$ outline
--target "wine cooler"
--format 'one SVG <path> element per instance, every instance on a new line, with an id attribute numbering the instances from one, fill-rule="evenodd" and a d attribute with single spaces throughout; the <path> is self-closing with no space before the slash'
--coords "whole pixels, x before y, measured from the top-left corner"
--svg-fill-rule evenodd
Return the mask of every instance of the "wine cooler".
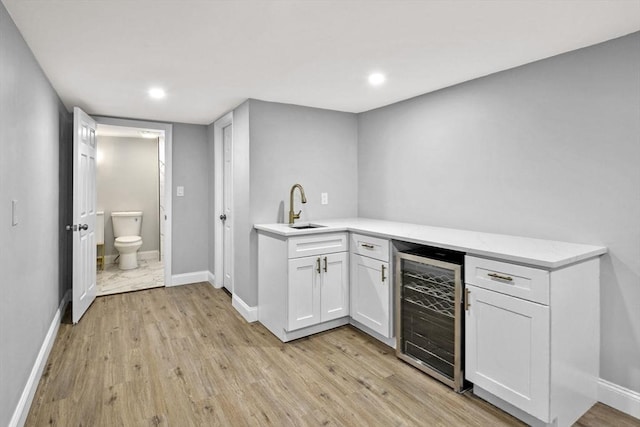
<path id="1" fill-rule="evenodd" d="M 396 257 L 396 334 L 397 340 L 396 353 L 398 357 L 453 388 L 457 392 L 463 391 L 465 387 L 462 368 L 464 366 L 463 351 L 464 313 L 462 309 L 464 253 L 430 247 L 423 247 L 416 249 L 398 253 Z"/>

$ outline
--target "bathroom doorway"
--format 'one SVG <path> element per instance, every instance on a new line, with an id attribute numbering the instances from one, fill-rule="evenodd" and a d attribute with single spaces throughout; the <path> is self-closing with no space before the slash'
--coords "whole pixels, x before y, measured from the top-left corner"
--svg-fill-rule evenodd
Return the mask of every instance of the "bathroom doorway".
<path id="1" fill-rule="evenodd" d="M 170 285 L 171 240 L 170 235 L 170 147 L 171 125 L 131 120 L 96 117 L 97 124 L 97 220 L 96 229 L 98 238 L 97 257 L 97 296 L 108 295 Z"/>

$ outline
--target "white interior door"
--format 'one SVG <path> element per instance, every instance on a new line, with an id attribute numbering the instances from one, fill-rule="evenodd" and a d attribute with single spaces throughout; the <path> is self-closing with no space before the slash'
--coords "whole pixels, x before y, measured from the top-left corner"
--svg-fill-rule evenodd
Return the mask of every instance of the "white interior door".
<path id="1" fill-rule="evenodd" d="M 228 125 L 222 129 L 224 165 L 223 178 L 223 214 L 221 218 L 223 221 L 223 285 L 229 292 L 233 293 L 233 201 L 233 163 L 232 159 L 233 145 L 232 125 Z"/>
<path id="2" fill-rule="evenodd" d="M 73 147 L 74 156 L 73 167 L 73 225 L 67 227 L 73 234 L 72 322 L 77 323 L 96 297 L 97 290 L 96 281 L 96 236 L 95 232 L 96 212 L 96 122 L 79 108 L 74 107 L 74 124 Z"/>

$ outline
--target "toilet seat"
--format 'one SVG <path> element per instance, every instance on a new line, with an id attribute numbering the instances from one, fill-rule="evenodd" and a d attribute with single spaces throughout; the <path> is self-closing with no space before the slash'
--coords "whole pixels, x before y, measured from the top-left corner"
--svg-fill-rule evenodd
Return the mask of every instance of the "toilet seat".
<path id="1" fill-rule="evenodd" d="M 141 236 L 122 236 L 115 239 L 115 243 L 118 244 L 133 244 L 141 242 L 142 240 Z"/>

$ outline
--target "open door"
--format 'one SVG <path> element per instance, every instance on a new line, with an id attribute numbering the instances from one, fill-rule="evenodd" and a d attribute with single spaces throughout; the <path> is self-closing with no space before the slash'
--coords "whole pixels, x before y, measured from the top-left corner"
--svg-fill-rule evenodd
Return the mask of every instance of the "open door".
<path id="1" fill-rule="evenodd" d="M 223 215 L 219 218 L 223 220 L 223 266 L 224 270 L 223 275 L 223 285 L 229 292 L 234 293 L 233 284 L 233 192 L 233 162 L 232 158 L 233 144 L 232 133 L 233 129 L 231 123 L 222 129 L 223 141 L 223 159 L 224 163 L 223 178 Z"/>
<path id="2" fill-rule="evenodd" d="M 88 115 L 76 106 L 74 110 L 73 158 L 73 225 L 68 225 L 66 229 L 73 232 L 73 241 L 72 320 L 75 325 L 87 310 L 96 297 L 97 292 L 96 279 L 96 237 L 95 233 L 96 215 L 96 154 L 97 150 L 96 135 L 96 122 Z"/>

